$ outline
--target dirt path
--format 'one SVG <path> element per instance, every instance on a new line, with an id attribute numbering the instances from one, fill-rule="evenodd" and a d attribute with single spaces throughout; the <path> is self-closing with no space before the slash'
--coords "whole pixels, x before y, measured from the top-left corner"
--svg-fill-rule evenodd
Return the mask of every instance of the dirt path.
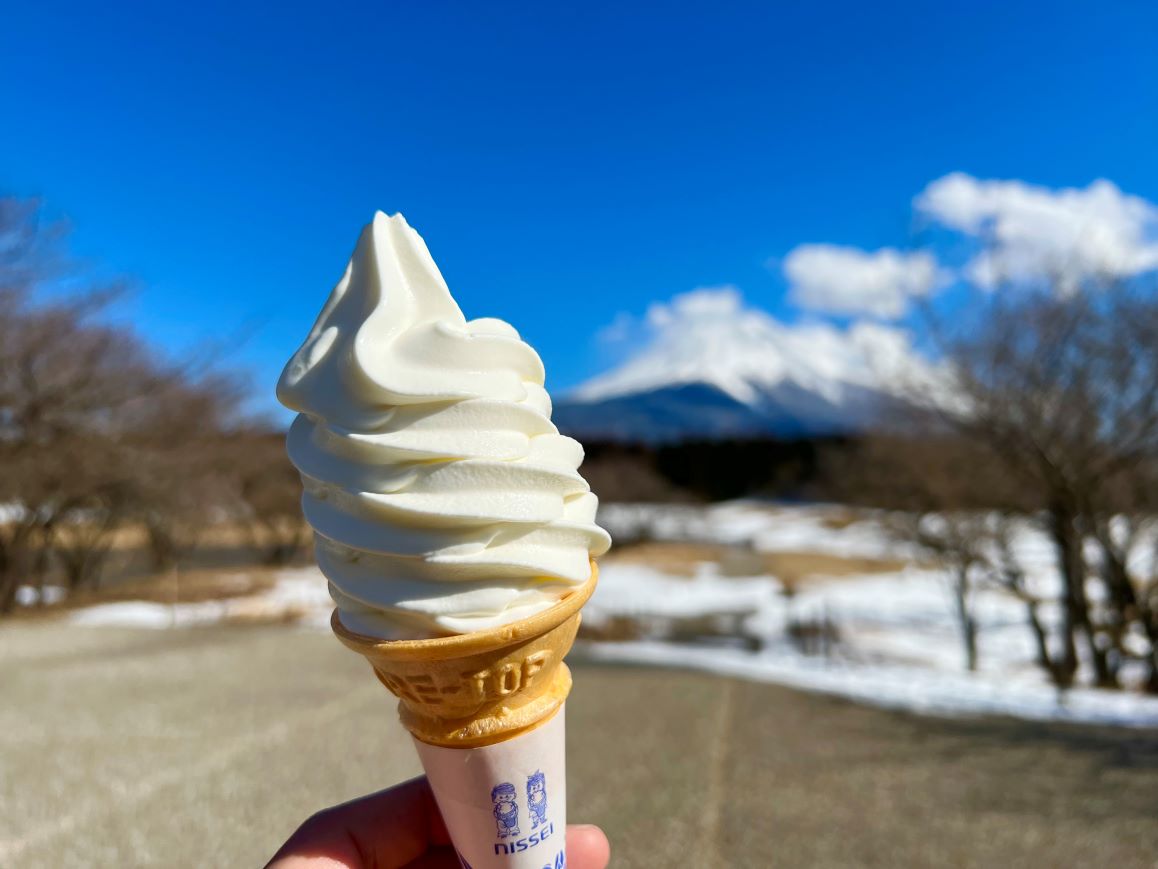
<path id="1" fill-rule="evenodd" d="M 889 713 L 768 686 L 682 673 L 579 666 L 568 718 L 571 819 L 601 823 L 614 841 L 614 867 L 923 866 L 1154 866 L 1158 845 L 1158 735 L 993 721 L 945 722 Z M 259 866 L 298 821 L 318 808 L 403 779 L 418 771 L 408 740 L 395 723 L 389 699 L 361 663 L 326 635 L 281 627 L 227 628 L 158 632 L 99 629 L 71 631 L 49 624 L 19 624 L 0 627 L 0 866 Z"/>

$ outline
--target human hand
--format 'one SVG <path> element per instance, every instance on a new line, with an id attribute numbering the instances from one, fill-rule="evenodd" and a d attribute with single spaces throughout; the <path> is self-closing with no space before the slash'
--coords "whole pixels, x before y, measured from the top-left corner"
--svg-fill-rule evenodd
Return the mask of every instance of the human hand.
<path id="1" fill-rule="evenodd" d="M 426 778 L 417 778 L 394 787 L 320 812 L 304 822 L 273 857 L 265 869 L 458 869 L 459 864 Z M 567 864 L 570 869 L 606 869 L 610 856 L 609 842 L 603 832 L 596 826 L 569 825 L 566 832 Z"/>

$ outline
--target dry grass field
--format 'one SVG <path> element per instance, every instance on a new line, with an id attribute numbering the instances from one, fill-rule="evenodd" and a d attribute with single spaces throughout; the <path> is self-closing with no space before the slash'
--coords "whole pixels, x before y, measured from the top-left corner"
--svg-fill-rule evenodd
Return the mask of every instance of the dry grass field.
<path id="1" fill-rule="evenodd" d="M 609 563 L 619 562 L 641 564 L 672 575 L 693 576 L 699 563 L 716 563 L 723 576 L 773 575 L 788 587 L 815 577 L 834 578 L 844 576 L 894 572 L 904 567 L 904 562 L 898 560 L 851 557 L 808 551 L 759 552 L 725 544 L 654 541 L 645 541 L 614 548 L 602 561 Z"/>

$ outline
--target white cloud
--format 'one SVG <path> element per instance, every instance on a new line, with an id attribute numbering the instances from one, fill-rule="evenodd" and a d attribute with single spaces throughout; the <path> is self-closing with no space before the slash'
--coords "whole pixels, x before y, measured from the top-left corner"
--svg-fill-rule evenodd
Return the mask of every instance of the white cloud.
<path id="1" fill-rule="evenodd" d="M 867 314 L 884 318 L 897 318 L 905 313 L 911 297 L 926 295 L 938 282 L 938 268 L 933 256 L 924 252 L 905 253 L 889 247 L 869 252 L 857 248 L 823 244 L 804 244 L 793 249 L 784 260 L 783 269 L 789 281 L 792 301 L 807 309 L 838 314 Z"/>
<path id="2" fill-rule="evenodd" d="M 1129 277 L 1158 268 L 1158 207 L 1143 199 L 1125 194 L 1108 180 L 1097 180 L 1085 188 L 1051 189 L 1018 181 L 980 180 L 964 173 L 952 173 L 929 184 L 914 200 L 915 211 L 929 219 L 984 242 L 988 250 L 975 256 L 965 267 L 965 276 L 980 286 L 992 287 L 1004 280 L 1023 281 L 1050 275 L 1060 276 L 1071 287 L 1094 276 Z"/>
<path id="3" fill-rule="evenodd" d="M 741 292 L 733 285 L 698 288 L 689 292 L 677 295 L 668 303 L 654 303 L 650 305 L 647 314 L 648 325 L 658 328 L 668 327 L 675 323 L 708 319 L 731 319 L 742 314 L 744 305 Z"/>
<path id="4" fill-rule="evenodd" d="M 612 322 L 600 328 L 596 333 L 595 337 L 597 342 L 603 345 L 616 345 L 624 343 L 630 340 L 637 329 L 636 319 L 625 311 L 621 311 L 615 317 Z"/>
<path id="5" fill-rule="evenodd" d="M 882 323 L 859 321 L 844 329 L 820 320 L 787 324 L 764 311 L 747 305 L 737 287 L 702 288 L 673 297 L 670 301 L 653 303 L 641 319 L 621 312 L 607 329 L 618 337 L 631 336 L 626 362 L 578 387 L 573 396 L 589 401 L 681 384 L 708 383 L 746 404 L 757 399 L 760 391 L 786 382 L 816 393 L 838 404 L 857 387 L 899 392 L 930 379 L 932 366 L 914 347 L 910 332 Z"/>
<path id="6" fill-rule="evenodd" d="M 595 332 L 596 342 L 606 349 L 614 351 L 623 347 L 634 349 L 643 344 L 650 344 L 660 335 L 678 336 L 692 324 L 698 331 L 716 321 L 732 322 L 741 314 L 744 304 L 740 291 L 732 285 L 699 288 L 677 295 L 667 302 L 651 302 L 642 318 L 622 310 L 611 321 Z"/>

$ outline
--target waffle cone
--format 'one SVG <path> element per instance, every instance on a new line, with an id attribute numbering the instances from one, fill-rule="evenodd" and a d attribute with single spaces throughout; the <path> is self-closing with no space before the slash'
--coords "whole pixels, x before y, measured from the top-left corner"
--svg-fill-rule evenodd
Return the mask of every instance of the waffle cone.
<path id="1" fill-rule="evenodd" d="M 433 639 L 388 641 L 353 633 L 342 625 L 336 609 L 330 622 L 337 637 L 349 648 L 364 655 L 385 687 L 398 697 L 401 723 L 421 742 L 444 747 L 472 748 L 505 741 L 546 721 L 561 707 L 571 688 L 571 675 L 563 659 L 573 644 L 580 621 L 580 610 L 593 593 L 599 573 L 594 562 L 589 580 L 547 610 L 517 622 L 489 630 Z"/>

